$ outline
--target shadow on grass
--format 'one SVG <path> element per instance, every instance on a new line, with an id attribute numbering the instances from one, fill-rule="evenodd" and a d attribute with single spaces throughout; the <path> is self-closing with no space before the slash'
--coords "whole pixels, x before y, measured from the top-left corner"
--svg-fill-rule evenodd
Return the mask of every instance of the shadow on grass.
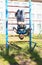
<path id="1" fill-rule="evenodd" d="M 1 49 L 1 51 L 0 51 L 0 57 L 1 57 L 5 59 L 3 61 L 8 61 L 9 65 L 19 65 L 15 59 L 15 55 L 14 54 L 9 55 L 9 54 L 6 54 L 6 51 L 3 50 L 3 49 Z M 1 47 L 2 48 L 2 47 Z M 5 50 L 6 50 L 6 49 Z M 9 50 L 9 49 L 8 50 Z"/>
<path id="2" fill-rule="evenodd" d="M 38 65 L 42 65 L 42 59 L 37 51 L 38 50 L 31 51 L 31 53 L 29 49 L 30 55 L 30 59 L 36 62 L 37 64 Z"/>
<path id="3" fill-rule="evenodd" d="M 27 53 L 23 51 L 25 53 L 27 54 L 25 55 L 30 54 L 30 59 L 36 62 L 37 64 L 38 65 L 42 65 L 42 59 L 37 51 L 38 50 L 34 50 L 30 52 L 30 49 L 29 51 L 27 47 L 26 50 L 28 50 Z M 0 53 L 0 57 L 1 55 L 4 59 L 4 60 L 9 62 L 9 65 L 19 65 L 16 60 L 15 57 L 17 55 L 13 54 L 9 55 L 10 54 L 6 55 L 5 52 L 4 54 L 2 50 Z M 19 49 L 18 55 L 20 53 L 22 48 L 16 45 L 11 45 L 9 49 L 11 48 L 13 50 L 14 49 L 16 49 L 18 51 Z M 12 46 L 13 47 L 11 47 L 11 46 Z M 15 51 L 14 52 L 15 54 Z M 27 59 L 28 61 L 28 58 Z"/>
<path id="4" fill-rule="evenodd" d="M 1 55 L 4 59 L 4 61 L 8 61 L 9 63 L 9 65 L 19 65 L 14 58 L 14 55 L 6 55 L 1 52 L 0 53 L 0 57 Z M 7 64 L 6 63 L 6 65 L 7 65 Z"/>
<path id="5" fill-rule="evenodd" d="M 38 50 L 36 50 L 33 48 L 32 47 L 33 51 L 32 49 L 30 53 L 30 51 L 29 48 L 24 48 L 27 49 L 28 49 L 27 54 L 23 51 L 26 55 L 29 54 L 30 54 L 30 59 L 36 62 L 37 64 L 38 65 L 42 65 L 42 59 L 39 54 L 40 53 L 36 51 Z M 15 47 L 21 50 L 22 48 L 17 46 L 16 44 Z M 35 47 L 35 46 L 34 45 L 34 47 Z M 28 60 L 28 59 L 27 58 L 27 60 Z"/>
<path id="6" fill-rule="evenodd" d="M 12 47 L 17 50 L 21 50 L 22 48 L 15 44 L 10 44 L 10 47 Z"/>

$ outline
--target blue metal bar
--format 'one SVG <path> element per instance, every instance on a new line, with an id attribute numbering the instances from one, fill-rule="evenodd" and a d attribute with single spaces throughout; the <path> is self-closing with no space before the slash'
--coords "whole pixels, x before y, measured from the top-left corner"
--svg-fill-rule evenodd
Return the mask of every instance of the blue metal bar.
<path id="1" fill-rule="evenodd" d="M 8 48 L 8 0 L 6 0 L 6 48 Z"/>
<path id="2" fill-rule="evenodd" d="M 29 27 L 32 28 L 32 21 L 31 17 L 32 19 L 31 14 L 32 16 L 31 9 L 31 0 L 29 0 L 29 13 L 30 11 L 29 15 L 29 19 L 30 17 L 29 22 Z M 29 38 L 30 44 L 29 42 L 30 46 L 30 50 L 31 50 L 32 44 L 32 34 L 30 30 L 30 34 Z"/>

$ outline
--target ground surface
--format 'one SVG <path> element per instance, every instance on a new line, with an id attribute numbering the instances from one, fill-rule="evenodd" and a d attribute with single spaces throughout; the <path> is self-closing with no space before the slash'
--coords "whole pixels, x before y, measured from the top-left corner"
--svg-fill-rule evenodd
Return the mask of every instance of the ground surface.
<path id="1" fill-rule="evenodd" d="M 36 37 L 34 39 L 34 36 L 32 40 L 36 42 L 36 46 L 34 50 L 32 51 L 30 51 L 29 47 L 29 43 L 27 42 L 12 42 L 12 45 L 10 42 L 9 47 L 9 48 L 7 52 L 9 52 L 9 54 L 6 54 L 6 50 L 5 46 L 4 42 L 5 44 L 5 40 L 4 37 L 6 37 L 2 35 L 1 37 L 0 35 L 0 65 L 42 65 L 42 37 L 40 35 L 40 38 Z M 25 40 L 29 39 L 27 38 L 27 37 L 23 39 Z M 13 41 L 15 39 L 16 41 L 16 38 L 13 38 Z M 34 43 L 31 44 L 34 45 Z M 2 40 L 3 38 L 3 42 Z M 17 39 L 18 39 L 18 38 L 17 37 Z"/>

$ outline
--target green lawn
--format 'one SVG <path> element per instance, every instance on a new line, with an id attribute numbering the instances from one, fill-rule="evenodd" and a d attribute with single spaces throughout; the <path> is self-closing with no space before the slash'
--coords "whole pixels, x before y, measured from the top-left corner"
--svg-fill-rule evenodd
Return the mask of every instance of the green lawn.
<path id="1" fill-rule="evenodd" d="M 14 42 L 11 44 L 9 44 L 9 50 L 8 48 L 9 54 L 7 56 L 6 52 L 6 48 L 4 42 L 5 44 L 5 36 L 4 35 L 0 35 L 0 65 L 42 65 L 42 38 L 40 39 L 41 38 L 37 39 L 39 37 L 31 39 L 36 42 L 36 46 L 33 51 L 30 51 L 29 48 L 29 43 L 27 42 Z M 34 43 L 31 44 L 34 45 Z M 34 37 L 35 37 L 35 36 L 34 35 Z M 3 39 L 3 40 L 2 41 L 2 39 Z"/>

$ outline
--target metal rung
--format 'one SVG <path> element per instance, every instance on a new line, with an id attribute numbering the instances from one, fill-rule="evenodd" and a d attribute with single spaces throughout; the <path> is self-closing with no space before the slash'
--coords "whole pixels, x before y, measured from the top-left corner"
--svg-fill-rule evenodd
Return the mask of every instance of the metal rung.
<path id="1" fill-rule="evenodd" d="M 10 25 L 19 25 L 17 24 L 19 23 L 7 23 Z M 24 25 L 30 25 L 27 23 L 22 23 Z M 19 24 L 20 25 L 21 25 L 21 23 Z"/>
<path id="2" fill-rule="evenodd" d="M 8 7 L 19 7 L 22 8 L 20 7 L 25 8 L 29 8 L 29 6 L 18 6 L 8 5 Z"/>

